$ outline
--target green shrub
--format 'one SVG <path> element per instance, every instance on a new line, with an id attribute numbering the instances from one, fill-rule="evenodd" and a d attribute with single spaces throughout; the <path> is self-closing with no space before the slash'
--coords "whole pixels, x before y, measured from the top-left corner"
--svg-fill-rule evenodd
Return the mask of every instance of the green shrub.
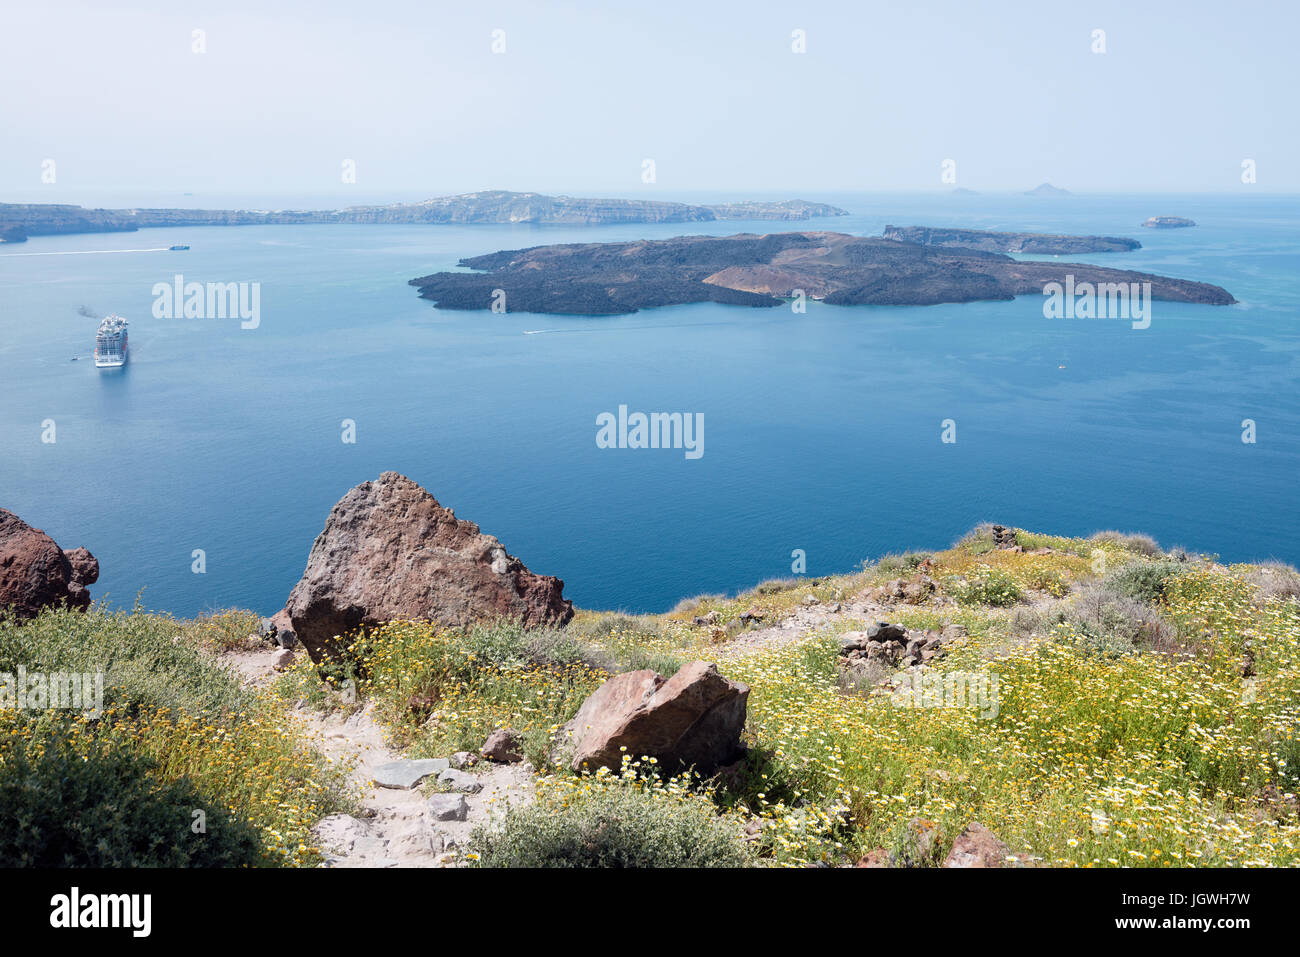
<path id="1" fill-rule="evenodd" d="M 1108 591 L 1147 603 L 1154 603 L 1163 597 L 1165 584 L 1172 578 L 1187 571 L 1176 561 L 1139 561 L 1130 563 L 1108 574 L 1103 580 L 1102 585 Z"/>
<path id="2" fill-rule="evenodd" d="M 1022 599 L 1022 593 L 1012 576 L 1002 570 L 982 565 L 977 573 L 965 579 L 957 578 L 950 579 L 945 589 L 962 605 L 984 605 L 998 607 L 1005 607 L 1019 603 Z"/>
<path id="3" fill-rule="evenodd" d="M 1093 533 L 1089 541 L 1111 543 L 1130 551 L 1149 557 L 1160 555 L 1161 551 L 1159 546 L 1155 539 L 1148 535 L 1137 533 L 1125 533 L 1112 530 L 1106 530 Z"/>
<path id="4" fill-rule="evenodd" d="M 256 638 L 261 618 L 253 612 L 241 609 L 227 609 L 219 611 L 205 613 L 184 624 L 183 635 L 203 648 L 220 652 L 257 646 L 261 641 L 250 641 L 250 636 Z"/>
<path id="5" fill-rule="evenodd" d="M 1175 646 L 1175 632 L 1150 605 L 1110 590 L 1103 586 L 1095 586 L 1086 589 L 1075 597 L 1066 614 L 1067 631 L 1081 642 L 1082 650 L 1108 657 L 1138 649 L 1169 650 Z"/>
<path id="6" fill-rule="evenodd" d="M 35 618 L 21 623 L 11 620 L 0 621 L 0 672 L 14 673 L 20 664 L 29 671 L 91 673 L 104 672 L 105 706 L 167 708 L 188 712 L 237 713 L 255 708 L 255 693 L 243 685 L 238 676 L 184 635 L 188 626 L 168 616 L 135 611 L 111 613 L 97 606 L 85 613 L 63 609 L 48 609 Z"/>
<path id="7" fill-rule="evenodd" d="M 962 549 L 974 555 L 985 554 L 994 550 L 993 525 L 987 522 L 981 522 L 954 543 L 954 549 Z"/>
<path id="8" fill-rule="evenodd" d="M 909 573 L 917 568 L 927 559 L 931 557 L 931 553 L 918 551 L 910 551 L 900 555 L 896 554 L 887 554 L 881 557 L 874 565 L 875 570 L 886 573 Z"/>
<path id="9" fill-rule="evenodd" d="M 783 578 L 781 579 L 770 579 L 759 584 L 754 590 L 758 595 L 769 595 L 776 594 L 796 588 L 802 584 L 802 580 L 797 578 Z"/>
<path id="10" fill-rule="evenodd" d="M 153 762 L 118 745 L 71 733 L 57 722 L 20 720 L 10 727 L 0 750 L 0 867 L 234 867 L 267 864 L 258 833 L 248 824 L 231 815 L 216 796 L 202 794 L 188 779 L 170 782 L 159 779 Z M 196 809 L 205 815 L 203 833 L 193 833 Z"/>
<path id="11" fill-rule="evenodd" d="M 1032 568 L 1026 574 L 1026 584 L 1031 588 L 1045 592 L 1055 598 L 1062 598 L 1069 594 L 1071 586 L 1067 579 L 1057 570 L 1041 568 Z"/>
<path id="12" fill-rule="evenodd" d="M 567 868 L 619 868 L 742 867 L 752 862 L 739 829 L 720 816 L 707 798 L 691 795 L 684 796 L 622 783 L 610 783 L 585 794 L 547 795 L 528 807 L 509 812 L 499 825 L 479 826 L 471 836 L 470 847 L 481 867 Z"/>
<path id="13" fill-rule="evenodd" d="M 1300 598 L 1300 573 L 1292 566 L 1276 561 L 1262 562 L 1245 574 L 1246 580 L 1256 587 L 1259 598 L 1263 600 L 1274 599 L 1284 600 Z"/>

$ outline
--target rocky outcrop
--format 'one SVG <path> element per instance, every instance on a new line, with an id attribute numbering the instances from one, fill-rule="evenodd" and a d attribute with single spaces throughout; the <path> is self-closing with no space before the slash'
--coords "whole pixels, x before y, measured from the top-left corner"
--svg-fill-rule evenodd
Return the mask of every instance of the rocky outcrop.
<path id="1" fill-rule="evenodd" d="M 967 248 L 945 248 L 876 237 L 860 237 L 831 232 L 786 232 L 764 235 L 742 234 L 726 237 L 693 236 L 619 243 L 567 244 L 509 250 L 463 259 L 458 264 L 478 272 L 442 272 L 410 280 L 422 296 L 441 308 L 487 310 L 500 303 L 503 290 L 507 311 L 596 315 L 622 314 L 657 306 L 705 302 L 772 307 L 800 294 L 836 305 L 915 305 L 1009 299 L 1025 294 L 1042 296 L 1051 282 L 1079 289 L 1148 283 L 1151 299 L 1226 305 L 1236 301 L 1227 291 L 1215 285 L 1081 263 L 1017 260 L 1001 253 Z"/>
<path id="2" fill-rule="evenodd" d="M 946 655 L 945 640 L 954 640 L 961 635 L 955 632 L 950 636 L 946 630 L 943 635 L 930 630 L 911 630 L 898 623 L 878 622 L 864 631 L 845 632 L 839 636 L 840 667 L 842 671 L 841 685 L 858 690 L 869 690 L 889 678 L 900 668 L 927 664 Z"/>
<path id="3" fill-rule="evenodd" d="M 633 760 L 651 756 L 671 774 L 689 767 L 706 776 L 736 759 L 741 752 L 740 737 L 744 727 L 749 687 L 722 677 L 715 664 L 698 661 L 687 664 L 668 680 L 650 670 L 628 672 L 610 678 L 585 701 L 574 718 L 564 727 L 564 736 L 572 750 L 570 765 L 576 771 L 595 771 L 601 767 L 617 770 L 626 754 Z"/>
<path id="4" fill-rule="evenodd" d="M 1025 192 L 1025 195 L 1043 197 L 1063 197 L 1073 195 L 1069 190 L 1062 188 L 1056 187 L 1049 182 L 1043 182 L 1033 189 Z"/>
<path id="5" fill-rule="evenodd" d="M 912 226 L 902 227 L 887 225 L 881 235 L 886 239 L 935 247 L 975 249 L 993 252 L 1029 254 L 1067 254 L 1132 251 L 1141 248 L 1141 243 L 1131 239 L 1107 236 L 1078 236 L 1021 232 L 1006 232 L 972 229 L 955 229 Z"/>
<path id="6" fill-rule="evenodd" d="M 417 483 L 395 472 L 384 472 L 377 481 L 367 481 L 348 492 L 331 511 L 324 528 L 313 544 L 304 574 L 290 594 L 286 607 L 295 635 L 314 661 L 338 655 L 337 639 L 358 628 L 398 619 L 425 619 L 449 626 L 499 617 L 517 620 L 528 626 L 566 623 L 573 617 L 572 603 L 562 598 L 563 582 L 557 578 L 533 574 L 494 537 L 483 534 L 475 523 L 460 520 Z"/>
<path id="7" fill-rule="evenodd" d="M 1009 854 L 1009 847 L 990 830 L 977 822 L 972 822 L 956 839 L 943 865 L 946 868 L 994 868 L 1002 866 Z"/>
<path id="8" fill-rule="evenodd" d="M 28 525 L 11 512 L 0 508 L 0 618 L 10 609 L 15 617 L 22 619 L 33 617 L 46 607 L 63 605 L 84 611 L 92 601 L 86 587 L 98 580 L 99 563 L 85 547 L 64 551 L 45 533 Z"/>

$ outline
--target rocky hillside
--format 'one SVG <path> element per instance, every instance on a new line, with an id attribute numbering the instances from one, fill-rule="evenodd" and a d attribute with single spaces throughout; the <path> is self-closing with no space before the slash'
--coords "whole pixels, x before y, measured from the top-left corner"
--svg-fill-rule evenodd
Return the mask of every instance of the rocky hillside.
<path id="1" fill-rule="evenodd" d="M 737 219 L 789 221 L 848 214 L 837 207 L 798 200 L 710 205 L 696 205 L 648 200 L 588 199 L 503 191 L 486 191 L 426 200 L 420 203 L 354 207 L 329 211 L 176 209 L 87 209 L 72 205 L 0 204 L 0 236 L 7 242 L 23 241 L 26 236 L 125 231 L 156 227 L 355 223 L 368 224 L 502 224 L 597 225 L 619 223 L 682 223 Z"/>
<path id="2" fill-rule="evenodd" d="M 57 597 L 34 617 L 0 617 L 0 674 L 26 673 L 23 701 L 0 683 L 0 802 L 0 865 L 579 866 L 790 866 L 931 867 L 1295 866 L 1300 863 L 1300 572 L 1276 563 L 1230 565 L 1124 533 L 1065 538 L 986 524 L 946 549 L 883 556 L 850 574 L 770 580 L 738 596 L 700 595 L 659 616 L 590 612 L 530 623 L 522 610 L 492 611 L 525 571 L 400 475 L 363 485 L 333 512 L 312 559 L 369 555 L 367 572 L 311 580 L 314 597 L 375 622 L 338 637 L 332 656 L 300 656 L 294 630 L 233 610 L 186 622 L 144 612 L 114 614 Z M 103 675 L 97 709 L 53 709 L 34 690 L 52 672 Z M 463 564 L 478 582 L 466 593 L 419 591 L 418 554 L 432 549 L 448 575 Z M 390 537 L 413 504 L 426 511 L 425 534 Z M 194 807 L 211 809 L 206 837 L 189 837 Z M 485 617 L 465 621 L 464 601 L 481 593 Z M 292 616 L 299 628 L 317 605 L 310 600 Z M 0 554 L 0 579 L 18 566 Z"/>
<path id="3" fill-rule="evenodd" d="M 1022 294 L 1043 294 L 1044 285 L 1074 276 L 1074 283 L 1151 283 L 1151 298 L 1222 305 L 1236 301 L 1224 288 L 1204 283 L 1077 263 L 1019 261 L 1003 254 L 967 248 L 942 248 L 885 238 L 870 238 L 830 232 L 791 232 L 766 235 L 742 234 L 726 237 L 687 236 L 658 241 L 552 245 L 465 258 L 458 264 L 480 272 L 444 272 L 409 280 L 441 309 L 489 309 L 498 289 L 504 290 L 509 311 L 603 315 L 627 313 L 643 308 L 694 302 L 714 302 L 755 306 L 775 306 L 798 292 L 837 305 L 912 305 L 1009 299 Z"/>
<path id="4" fill-rule="evenodd" d="M 1141 248 L 1140 242 L 1128 238 L 1100 236 L 1075 236 L 1051 234 L 910 226 L 902 227 L 887 225 L 882 234 L 884 238 L 927 246 L 972 249 L 1004 253 L 1037 254 L 1074 254 L 1100 252 L 1124 252 Z"/>

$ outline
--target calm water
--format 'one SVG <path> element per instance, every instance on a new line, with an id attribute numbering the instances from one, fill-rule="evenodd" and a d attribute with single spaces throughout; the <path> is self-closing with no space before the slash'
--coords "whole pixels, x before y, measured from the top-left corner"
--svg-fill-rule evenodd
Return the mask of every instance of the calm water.
<path id="1" fill-rule="evenodd" d="M 1119 527 L 1235 560 L 1275 557 L 1300 563 L 1300 524 L 1295 495 L 1300 455 L 1297 318 L 1300 314 L 1300 199 L 1272 197 L 948 197 L 898 194 L 818 197 L 853 210 L 854 216 L 802 224 L 716 224 L 585 228 L 340 226 L 215 228 L 44 238 L 0 249 L 0 503 L 68 546 L 89 546 L 104 570 L 94 595 L 128 606 L 142 589 L 145 605 L 184 615 L 231 604 L 276 611 L 297 578 L 331 505 L 350 487 L 387 469 L 402 471 L 500 540 L 534 570 L 563 577 L 567 595 L 585 607 L 663 610 L 690 593 L 735 590 L 790 571 L 792 549 L 806 550 L 808 574 L 842 572 L 885 551 L 942 546 L 981 519 L 1072 535 Z M 707 305 L 668 308 L 617 318 L 440 312 L 418 299 L 406 279 L 454 266 L 458 257 L 533 244 L 813 227 L 876 235 L 886 223 L 1118 234 L 1141 239 L 1139 252 L 1073 258 L 1222 284 L 1242 302 L 1232 308 L 1156 303 L 1149 330 L 1112 320 L 1044 320 L 1039 296 L 1013 302 L 923 307 L 809 307 L 807 313 Z M 261 282 L 261 328 L 241 331 L 236 320 L 152 319 L 153 285 L 179 272 L 189 281 Z M 675 450 L 599 450 L 594 417 L 623 403 L 633 410 L 704 413 L 704 457 L 692 462 Z M 89 359 L 97 320 L 78 315 L 81 306 L 131 320 L 131 361 L 124 373 L 98 373 Z M 1195 217 L 1197 229 L 1152 232 L 1136 225 L 1156 213 Z M 190 252 L 24 255 L 166 246 L 184 240 Z M 957 420 L 957 444 L 940 443 L 941 420 Z M 1258 443 L 1242 444 L 1242 419 L 1257 421 Z M 356 444 L 341 442 L 341 419 L 356 420 Z M 192 550 L 206 551 L 206 574 L 191 573 Z M 57 442 L 40 441 L 45 419 L 55 420 Z"/>

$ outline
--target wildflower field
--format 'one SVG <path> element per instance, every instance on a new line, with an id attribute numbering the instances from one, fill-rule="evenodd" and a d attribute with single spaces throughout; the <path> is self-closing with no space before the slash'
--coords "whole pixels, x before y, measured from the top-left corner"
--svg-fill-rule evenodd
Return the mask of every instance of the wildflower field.
<path id="1" fill-rule="evenodd" d="M 76 654 L 85 660 L 127 644 L 138 650 L 116 667 L 111 710 L 97 721 L 50 722 L 0 710 L 0 796 L 22 789 L 40 753 L 125 754 L 140 762 L 151 788 L 196 790 L 244 843 L 222 853 L 246 863 L 311 864 L 318 860 L 308 832 L 314 819 L 347 803 L 334 770 L 295 736 L 292 707 L 351 708 L 372 700 L 396 745 L 415 758 L 476 749 L 496 727 L 518 730 L 537 773 L 538 803 L 478 837 L 466 859 L 488 866 L 799 866 L 811 863 L 852 864 L 874 849 L 897 850 L 918 822 L 938 835 L 929 863 L 938 864 L 960 831 L 977 821 L 1002 838 L 1013 866 L 1291 866 L 1300 862 L 1300 574 L 1280 564 L 1223 566 L 1211 557 L 1162 552 L 1147 538 L 1109 533 L 1077 540 L 1018 531 L 1019 550 L 997 549 L 980 528 L 946 551 L 887 556 L 849 575 L 772 581 L 739 596 L 702 596 L 654 617 L 582 612 L 567 628 L 526 630 L 502 622 L 455 630 L 421 622 L 394 622 L 352 638 L 345 658 L 320 672 L 304 659 L 277 680 L 272 693 L 252 695 L 211 663 L 215 653 L 237 641 L 249 620 L 179 623 L 155 616 L 52 613 L 25 625 L 0 625 L 0 668 Z M 717 662 L 723 675 L 750 685 L 745 759 L 710 779 L 663 776 L 652 759 L 628 753 L 621 770 L 579 775 L 553 760 L 553 742 L 585 698 L 613 673 L 647 667 L 666 675 L 695 658 Z M 996 692 L 994 707 L 900 707 L 887 693 L 844 686 L 837 636 L 872 624 L 843 610 L 892 581 L 921 577 L 934 589 L 918 602 L 889 601 L 879 616 L 918 629 L 964 628 L 925 670 L 986 677 Z M 798 609 L 833 608 L 791 641 L 748 641 Z"/>

